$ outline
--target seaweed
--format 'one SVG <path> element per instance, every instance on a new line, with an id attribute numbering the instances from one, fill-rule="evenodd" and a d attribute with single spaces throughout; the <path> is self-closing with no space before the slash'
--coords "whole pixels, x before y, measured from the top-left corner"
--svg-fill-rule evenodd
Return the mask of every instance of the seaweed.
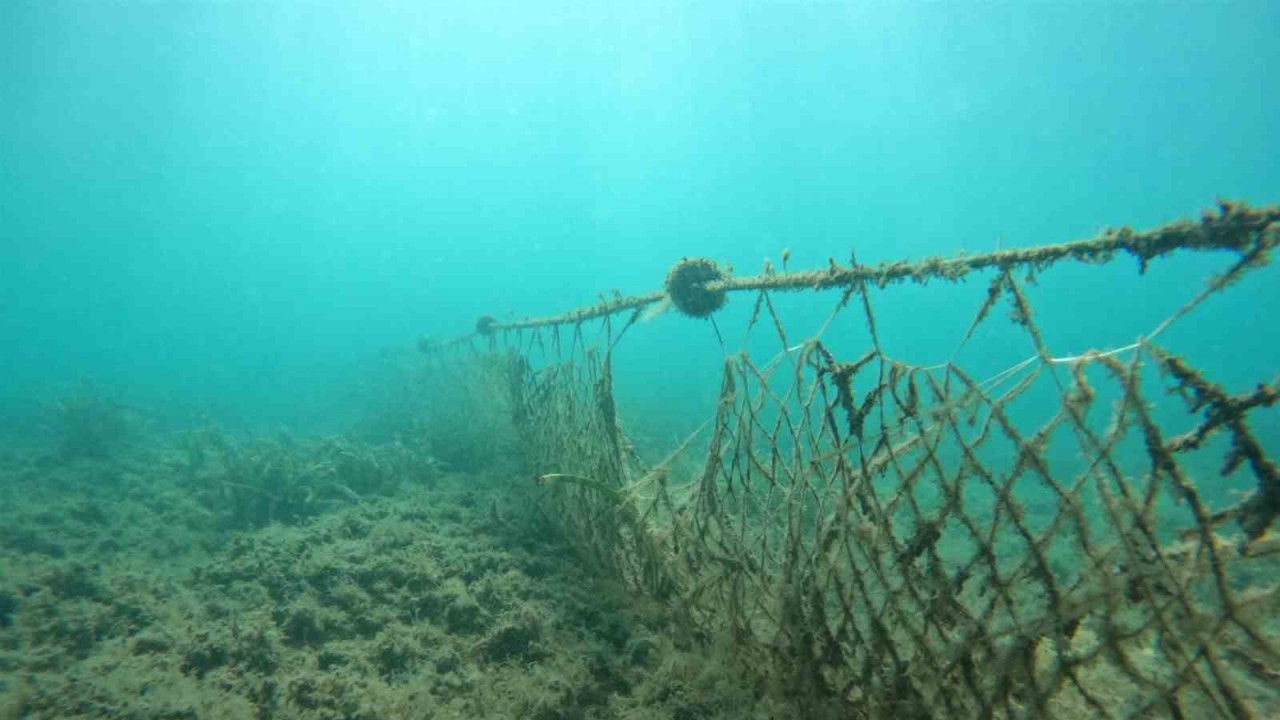
<path id="1" fill-rule="evenodd" d="M 110 458 L 131 445 L 140 435 L 137 409 L 118 400 L 105 389 L 86 379 L 71 393 L 60 398 L 53 403 L 53 416 L 50 426 L 55 436 L 55 453 L 57 458 L 63 461 Z"/>
<path id="2" fill-rule="evenodd" d="M 431 486 L 443 471 L 443 465 L 422 445 L 399 443 L 372 445 L 344 437 L 300 441 L 284 433 L 272 439 L 248 438 L 240 443 L 214 428 L 180 434 L 176 443 L 183 454 L 177 464 L 184 479 L 193 485 L 205 506 L 219 516 L 223 524 L 236 528 L 258 528 L 276 522 L 295 524 L 333 508 L 360 503 L 371 497 L 390 495 L 402 482 Z"/>

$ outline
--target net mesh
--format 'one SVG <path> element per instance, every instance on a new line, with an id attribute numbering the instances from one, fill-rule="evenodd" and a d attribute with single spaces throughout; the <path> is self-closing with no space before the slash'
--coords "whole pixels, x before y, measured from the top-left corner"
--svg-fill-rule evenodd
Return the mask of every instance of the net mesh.
<path id="1" fill-rule="evenodd" d="M 1217 214 L 1139 234 L 1124 229 L 1087 242 L 1114 243 L 1090 253 L 1054 246 L 979 258 L 828 270 L 737 279 L 704 275 L 702 291 L 752 292 L 748 332 L 775 335 L 782 349 L 765 361 L 740 353 L 725 356 L 717 403 L 704 425 L 655 463 L 641 462 L 619 420 L 614 393 L 614 348 L 661 295 L 616 299 L 557 318 L 503 324 L 485 317 L 476 337 L 430 349 L 501 400 L 526 464 L 543 486 L 557 521 L 587 563 L 676 608 L 692 638 L 724 639 L 773 689 L 808 709 L 808 715 L 877 718 L 1099 717 L 1256 718 L 1280 715 L 1280 593 L 1280 537 L 1272 528 L 1280 507 L 1274 412 L 1280 381 L 1267 377 L 1237 394 L 1159 343 L 1161 333 L 1265 263 L 1280 238 L 1280 211 L 1223 204 Z M 1143 262 L 1183 248 L 1231 251 L 1233 261 L 1152 332 L 1128 347 L 1057 358 L 1048 346 L 1016 268 L 1040 272 L 1064 257 L 1104 263 L 1125 249 Z M 1023 337 L 1034 356 L 992 376 L 980 377 L 955 360 L 926 368 L 891 357 L 882 345 L 871 290 L 901 279 L 954 278 L 985 270 L 968 327 L 956 328 L 962 346 L 1003 315 Z M 821 335 L 792 345 L 774 296 L 787 289 L 821 286 L 841 290 L 826 325 L 857 319 L 869 340 L 864 350 L 844 358 Z M 1236 496 L 1221 491 L 1226 477 L 1250 491 Z"/>

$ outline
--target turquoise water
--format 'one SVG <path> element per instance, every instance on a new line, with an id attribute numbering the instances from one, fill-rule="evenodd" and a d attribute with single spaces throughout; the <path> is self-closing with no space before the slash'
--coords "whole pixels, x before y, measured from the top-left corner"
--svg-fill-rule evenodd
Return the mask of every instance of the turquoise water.
<path id="1" fill-rule="evenodd" d="M 1010 718 L 1048 697 L 1057 718 L 1122 717 L 1142 701 L 1181 702 L 1175 716 L 1280 714 L 1273 651 L 1254 652 L 1279 636 L 1267 579 L 1275 577 L 1275 528 L 1253 554 L 1224 551 L 1242 541 L 1240 522 L 1216 524 L 1215 584 L 1186 580 L 1201 609 L 1166 601 L 1146 542 L 1111 547 L 1151 522 L 1152 550 L 1191 576 L 1208 568 L 1199 509 L 1167 475 L 1152 477 L 1152 441 L 1142 432 L 1140 406 L 1168 439 L 1201 423 L 1203 410 L 1163 392 L 1152 351 L 1141 355 L 1143 392 L 1117 420 L 1114 369 L 1092 363 L 1080 375 L 1099 390 L 1086 420 L 1043 435 L 1044 478 L 1027 470 L 1032 443 L 984 421 L 995 412 L 961 393 L 948 360 L 1001 393 L 1040 369 L 1038 384 L 1001 410 L 1028 440 L 1063 408 L 1064 393 L 1078 390 L 1064 365 L 1018 364 L 1036 357 L 1027 332 L 1000 305 L 956 352 L 987 294 L 990 276 L 868 291 L 882 358 L 933 368 L 913 375 L 919 398 L 869 368 L 848 386 L 873 411 L 860 445 L 811 338 L 844 363 L 862 357 L 872 343 L 859 298 L 832 319 L 841 292 L 771 294 L 785 338 L 765 313 L 749 332 L 754 296 L 733 296 L 713 321 L 647 313 L 612 350 L 613 397 L 584 374 L 595 367 L 578 346 L 576 381 L 550 371 L 522 377 L 528 403 L 512 413 L 503 357 L 417 352 L 419 340 L 465 337 L 485 314 L 505 321 L 658 290 L 683 256 L 709 257 L 739 275 L 1007 250 L 1197 217 L 1222 197 L 1259 206 L 1280 202 L 1280 2 L 332 2 L 259 0 L 0 1 L 0 718 L 811 718 L 910 713 L 912 683 L 954 682 L 968 651 Z M 1143 276 L 1130 257 L 1103 266 L 1057 265 L 1035 277 L 1016 274 L 1049 352 L 1059 359 L 1147 337 L 1237 257 L 1184 253 L 1154 261 Z M 1280 364 L 1275 266 L 1252 272 L 1156 338 L 1232 394 L 1274 381 Z M 821 672 L 803 613 L 840 608 L 858 618 L 924 587 L 948 629 L 988 582 L 1009 582 L 1012 626 L 999 662 L 989 638 L 939 631 L 951 679 L 930 677 L 936 666 L 882 661 L 883 627 L 826 645 Z M 784 536 L 789 556 L 841 529 L 869 558 L 884 549 L 903 587 L 851 553 L 829 561 L 848 583 L 870 566 L 883 587 L 865 594 L 860 615 L 831 587 L 805 585 L 805 603 L 776 564 Z M 1177 457 L 1207 513 L 1224 512 L 1259 487 L 1260 461 L 1230 470 L 1238 426 Z M 615 396 L 622 425 L 641 459 L 668 458 L 672 504 L 629 513 L 659 485 L 645 468 L 615 476 L 616 445 L 580 436 L 599 426 L 596 412 Z M 1254 407 L 1246 418 L 1263 456 L 1280 448 L 1280 412 Z M 669 454 L 716 415 L 726 357 L 741 374 L 718 429 Z M 858 457 L 872 481 L 839 489 L 833 467 Z M 1039 700 L 1033 675 L 1079 668 L 1073 679 Z M 1118 633 L 1114 617 L 1161 615 L 1158 632 Z M 989 700 L 944 689 L 943 700 L 990 718 Z M 1030 568 L 1025 528 L 1041 533 L 1047 567 Z M 925 606 L 885 613 L 899 638 Z M 1038 600 L 1050 577 L 1080 609 Z M 1049 483 L 1078 483 L 1078 517 Z M 1204 661 L 1236 696 L 1211 698 Z M 1113 661 L 1122 642 L 1148 682 Z M 1111 498 L 1131 484 L 1145 515 Z M 898 442 L 892 468 L 864 464 Z M 930 555 L 929 585 L 919 585 L 916 556 Z M 893 497 L 881 518 L 862 493 Z M 596 324 L 586 327 L 586 345 L 604 346 Z"/>
<path id="2" fill-rule="evenodd" d="M 174 421 L 206 412 L 231 425 L 340 429 L 358 404 L 358 381 L 384 348 L 410 347 L 418 336 L 451 337 L 469 331 L 478 315 L 545 314 L 594 301 L 598 292 L 648 293 L 682 255 L 706 255 L 749 273 L 790 247 L 792 268 L 820 267 L 854 249 L 863 263 L 1089 237 L 1107 225 L 1147 226 L 1195 214 L 1219 195 L 1264 204 L 1280 197 L 1280 153 L 1270 152 L 1280 106 L 1274 87 L 1280 9 L 1273 3 L 589 3 L 345 3 L 323 2 L 6 2 L 0 5 L 0 394 L 16 426 L 33 406 L 87 376 Z M 1062 352 L 1125 344 L 1187 298 L 1183 278 L 1202 278 L 1200 258 L 1161 271 L 1121 320 L 1088 289 L 1106 286 L 1123 295 L 1133 273 L 1081 271 L 1063 285 L 1069 329 Z M 706 324 L 665 317 L 626 347 L 634 376 L 678 361 L 690 380 L 671 395 L 706 400 L 716 389 L 720 346 Z M 910 352 L 946 354 L 960 330 L 936 340 L 916 331 L 921 311 L 962 328 L 974 307 L 924 299 L 882 309 Z M 1279 346 L 1271 332 L 1238 347 L 1253 380 L 1275 368 Z M 799 312 L 795 333 L 806 336 L 831 306 L 826 298 Z M 1250 286 L 1234 297 L 1243 305 L 1276 299 L 1273 288 Z M 646 392 L 619 382 L 623 397 Z"/>

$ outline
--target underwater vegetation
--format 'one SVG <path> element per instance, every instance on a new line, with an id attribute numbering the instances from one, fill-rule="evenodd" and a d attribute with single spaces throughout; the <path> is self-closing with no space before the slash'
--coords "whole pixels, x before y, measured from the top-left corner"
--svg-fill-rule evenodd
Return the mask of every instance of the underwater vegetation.
<path id="1" fill-rule="evenodd" d="M 80 383 L 75 390 L 52 403 L 51 416 L 47 424 L 54 438 L 56 457 L 63 461 L 107 458 L 125 448 L 138 437 L 141 430 L 139 417 L 135 409 L 121 402 L 101 386 L 87 380 Z"/>
<path id="2" fill-rule="evenodd" d="M 671 632 L 672 619 L 661 605 L 637 600 L 584 568 L 541 507 L 542 489 L 529 482 L 512 487 L 507 476 L 452 473 L 417 450 L 339 438 L 235 438 L 210 427 L 182 434 L 171 443 L 135 444 L 104 461 L 50 466 L 33 453 L 0 455 L 0 718 L 191 718 L 309 720 L 396 718 L 722 718 L 778 716 L 728 656 L 711 658 L 687 637 Z"/>
<path id="3" fill-rule="evenodd" d="M 470 368 L 462 370 L 452 363 L 439 363 L 429 343 L 423 346 L 426 359 L 425 367 L 420 356 L 414 356 L 417 364 L 392 356 L 361 388 L 364 406 L 361 418 L 350 435 L 356 440 L 373 444 L 397 444 L 420 448 L 452 471 L 483 473 L 500 468 L 516 474 L 524 472 L 513 425 L 513 409 L 506 388 L 479 381 Z M 477 367 L 501 371 L 514 360 L 510 357 L 476 354 L 469 359 Z"/>
<path id="4" fill-rule="evenodd" d="M 180 433 L 175 444 L 180 453 L 169 461 L 178 470 L 200 502 L 230 527 L 255 528 L 276 522 L 294 524 L 333 508 L 391 494 L 402 485 L 432 487 L 444 468 L 423 444 L 389 443 L 376 446 L 341 437 L 304 440 L 281 434 L 275 438 L 238 441 L 213 428 Z"/>

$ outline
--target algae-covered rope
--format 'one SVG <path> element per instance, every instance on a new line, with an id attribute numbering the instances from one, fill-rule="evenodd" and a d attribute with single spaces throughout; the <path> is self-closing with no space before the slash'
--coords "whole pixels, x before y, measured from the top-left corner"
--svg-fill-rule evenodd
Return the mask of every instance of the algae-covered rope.
<path id="1" fill-rule="evenodd" d="M 924 284 L 930 280 L 960 281 L 970 274 L 991 268 L 1007 272 L 1017 269 L 1042 270 L 1065 259 L 1094 264 L 1110 262 L 1120 252 L 1136 258 L 1143 272 L 1152 260 L 1181 250 L 1204 251 L 1265 252 L 1280 243 L 1280 204 L 1251 208 L 1244 203 L 1219 200 L 1214 211 L 1205 211 L 1198 220 L 1180 220 L 1145 231 L 1135 231 L 1127 227 L 1108 229 L 1090 239 L 968 255 L 907 260 L 868 265 L 853 263 L 844 267 L 831 258 L 826 269 L 777 273 L 768 262 L 762 275 L 735 277 L 708 259 L 686 258 L 673 268 L 662 291 L 627 297 L 602 298 L 598 303 L 556 315 L 501 321 L 488 314 L 477 321 L 475 332 L 447 341 L 420 345 L 425 352 L 465 344 L 477 336 L 491 338 L 496 332 L 580 324 L 586 321 L 669 302 L 682 313 L 694 317 L 708 317 L 723 306 L 726 293 L 768 290 L 782 292 L 852 287 L 865 282 L 881 287 L 906 281 Z"/>

